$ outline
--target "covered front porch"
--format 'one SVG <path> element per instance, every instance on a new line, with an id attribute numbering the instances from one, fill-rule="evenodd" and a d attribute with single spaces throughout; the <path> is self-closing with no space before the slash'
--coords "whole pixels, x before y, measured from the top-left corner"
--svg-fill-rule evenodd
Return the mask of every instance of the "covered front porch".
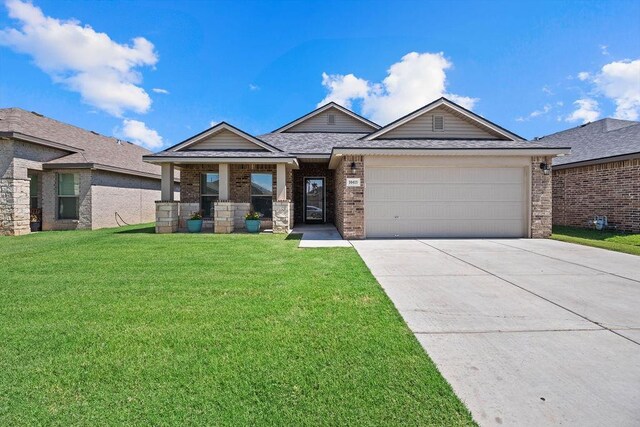
<path id="1" fill-rule="evenodd" d="M 271 230 L 275 233 L 288 233 L 294 226 L 294 210 L 292 198 L 293 172 L 298 166 L 294 158 L 269 160 L 267 159 L 202 159 L 198 162 L 182 161 L 160 163 L 162 171 L 162 183 L 161 200 L 156 202 L 156 233 L 171 233 L 187 231 L 187 221 L 195 214 L 200 214 L 203 219 L 203 232 L 230 233 L 244 230 L 245 216 L 250 212 L 255 212 L 260 216 L 261 231 Z M 180 200 L 174 200 L 172 191 L 168 183 L 172 182 L 176 169 L 180 170 Z"/>

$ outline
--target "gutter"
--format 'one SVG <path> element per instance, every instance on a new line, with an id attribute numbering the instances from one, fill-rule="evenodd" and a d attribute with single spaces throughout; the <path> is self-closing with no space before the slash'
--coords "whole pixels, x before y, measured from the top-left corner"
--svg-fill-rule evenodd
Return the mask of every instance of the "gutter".
<path id="1" fill-rule="evenodd" d="M 557 147 L 551 148 L 543 147 L 531 148 L 527 147 L 517 148 L 459 148 L 455 149 L 449 148 L 407 148 L 397 147 L 375 148 L 339 147 L 334 147 L 332 151 L 329 168 L 335 169 L 338 158 L 344 155 L 382 155 L 415 156 L 491 156 L 499 155 L 504 156 L 510 155 L 525 156 L 554 156 L 570 154 L 570 147 Z"/>
<path id="2" fill-rule="evenodd" d="M 64 169 L 84 169 L 99 170 L 123 174 L 137 176 L 160 180 L 162 175 L 145 172 L 137 171 L 129 169 L 95 163 L 45 163 L 42 168 L 47 170 Z M 175 178 L 175 182 L 180 182 L 179 178 Z"/>

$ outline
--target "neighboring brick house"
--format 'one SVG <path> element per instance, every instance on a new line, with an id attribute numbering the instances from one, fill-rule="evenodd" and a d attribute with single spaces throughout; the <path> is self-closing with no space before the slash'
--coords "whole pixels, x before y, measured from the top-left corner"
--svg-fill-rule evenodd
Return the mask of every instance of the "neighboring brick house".
<path id="1" fill-rule="evenodd" d="M 606 216 L 609 224 L 622 231 L 640 233 L 640 122 L 606 118 L 574 128 L 543 137 L 540 142 L 571 147 L 571 154 L 563 157 L 556 157 L 553 161 L 553 225 L 559 225 L 581 227 L 593 227 L 594 216 Z"/>
<path id="2" fill-rule="evenodd" d="M 39 114 L 16 108 L 0 109 L 0 235 L 18 235 L 30 233 L 32 218 L 44 230 L 92 229 L 116 226 L 125 222 L 131 224 L 149 222 L 155 219 L 155 201 L 160 195 L 160 167 L 142 162 L 142 156 L 151 152 L 139 146 L 75 127 L 43 116 Z"/>
<path id="3" fill-rule="evenodd" d="M 175 202 L 167 186 L 157 204 L 156 232 L 177 232 L 184 227 L 184 221 L 193 211 L 202 210 L 214 225 L 214 232 L 229 233 L 243 226 L 243 217 L 252 208 L 261 215 L 264 227 L 272 227 L 274 232 L 287 232 L 296 223 L 333 223 L 345 239 L 391 237 L 546 237 L 550 236 L 552 206 L 550 165 L 554 156 L 569 153 L 569 148 L 526 141 L 517 135 L 446 99 L 441 98 L 383 127 L 378 125 L 335 103 L 329 103 L 266 135 L 254 136 L 226 123 L 221 123 L 159 153 L 144 156 L 144 161 L 161 165 L 163 180 L 171 180 L 175 169 L 181 170 L 181 202 Z"/>

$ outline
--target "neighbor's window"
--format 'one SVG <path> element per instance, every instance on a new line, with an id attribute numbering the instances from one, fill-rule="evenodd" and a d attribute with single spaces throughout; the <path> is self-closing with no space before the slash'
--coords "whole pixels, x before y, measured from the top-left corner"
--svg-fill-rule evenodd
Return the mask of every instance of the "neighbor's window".
<path id="1" fill-rule="evenodd" d="M 30 209 L 36 209 L 39 207 L 38 204 L 39 200 L 38 199 L 38 175 L 31 175 L 29 176 L 30 180 Z"/>
<path id="2" fill-rule="evenodd" d="M 200 207 L 203 212 L 203 217 L 208 218 L 212 218 L 212 209 L 214 206 L 214 202 L 218 200 L 219 196 L 219 173 L 202 173 L 201 176 Z"/>
<path id="3" fill-rule="evenodd" d="M 57 173 L 58 193 L 58 219 L 79 219 L 79 174 L 69 173 Z"/>
<path id="4" fill-rule="evenodd" d="M 253 210 L 260 214 L 261 217 L 268 218 L 272 218 L 272 205 L 273 183 L 273 178 L 271 173 L 251 173 L 251 204 Z"/>

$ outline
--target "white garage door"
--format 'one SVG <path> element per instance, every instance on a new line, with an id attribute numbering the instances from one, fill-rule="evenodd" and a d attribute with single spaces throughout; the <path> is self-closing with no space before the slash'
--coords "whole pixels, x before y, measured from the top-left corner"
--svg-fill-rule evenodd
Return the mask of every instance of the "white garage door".
<path id="1" fill-rule="evenodd" d="M 391 166 L 381 167 L 365 167 L 365 218 L 366 234 L 367 238 L 384 237 L 441 237 L 445 238 L 486 237 L 526 237 L 526 202 L 528 198 L 525 167 L 434 167 L 395 167 Z"/>

